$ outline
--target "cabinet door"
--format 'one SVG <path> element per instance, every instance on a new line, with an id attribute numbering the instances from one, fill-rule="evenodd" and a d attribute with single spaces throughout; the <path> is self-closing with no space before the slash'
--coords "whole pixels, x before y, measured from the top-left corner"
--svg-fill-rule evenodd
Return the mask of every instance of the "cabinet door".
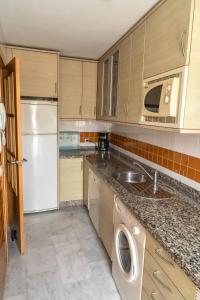
<path id="1" fill-rule="evenodd" d="M 109 256 L 112 261 L 112 249 L 114 234 L 113 216 L 114 200 L 114 194 L 112 190 L 105 183 L 101 183 L 100 192 L 100 211 L 99 222 L 100 236 Z"/>
<path id="2" fill-rule="evenodd" d="M 103 75 L 103 62 L 101 61 L 102 62 L 98 62 L 97 69 L 97 105 L 96 103 L 97 107 L 96 114 L 97 119 L 101 119 L 103 118 L 102 115 L 102 104 L 103 106 L 102 97 L 102 93 L 103 87 L 102 85 L 103 81 L 102 83 Z"/>
<path id="3" fill-rule="evenodd" d="M 129 36 L 124 40 L 120 46 L 119 51 L 119 97 L 117 107 L 118 115 L 117 120 L 123 122 L 127 122 L 128 116 L 127 105 L 129 97 L 130 74 L 131 68 L 130 69 L 131 64 L 131 37 Z"/>
<path id="4" fill-rule="evenodd" d="M 89 119 L 96 119 L 96 104 L 97 84 L 97 63 L 93 62 L 83 62 L 83 82 L 82 101 L 82 118 Z"/>
<path id="5" fill-rule="evenodd" d="M 138 123 L 141 109 L 142 99 L 142 93 L 143 71 L 143 67 L 144 51 L 145 29 L 145 25 L 144 23 L 135 29 L 132 35 L 132 42 L 131 61 L 130 84 L 130 89 L 128 101 L 127 105 L 128 115 L 128 122 L 131 123 Z"/>
<path id="6" fill-rule="evenodd" d="M 84 159 L 83 168 L 83 202 L 85 206 L 89 209 L 88 204 L 88 192 L 89 176 L 89 164 L 86 159 Z"/>
<path id="7" fill-rule="evenodd" d="M 99 236 L 99 202 L 100 194 L 99 190 L 100 184 L 100 180 L 90 169 L 89 172 L 89 176 L 88 195 L 89 213 L 89 215 L 97 233 L 98 233 Z"/>
<path id="8" fill-rule="evenodd" d="M 58 55 L 53 53 L 49 53 L 36 51 L 17 49 L 13 49 L 13 56 L 19 57 L 20 61 L 20 72 L 21 92 L 21 96 L 26 96 L 47 97 L 57 97 L 57 85 Z"/>
<path id="9" fill-rule="evenodd" d="M 180 67 L 188 63 L 189 51 L 189 44 L 188 40 L 189 32 L 189 25 L 191 9 L 191 0 L 168 0 L 163 3 L 160 7 L 147 18 L 146 25 L 145 55 L 144 62 L 144 79 L 152 76 L 158 74 Z"/>
<path id="10" fill-rule="evenodd" d="M 60 105 L 59 110 L 60 114 L 60 118 L 81 118 L 81 112 L 82 90 L 82 63 L 83 62 L 74 60 L 60 59 L 60 74 L 59 95 Z"/>
<path id="11" fill-rule="evenodd" d="M 83 169 L 82 165 L 83 163 L 83 159 L 81 158 L 71 158 L 67 159 L 60 159 L 60 201 L 81 200 L 83 199 Z"/>

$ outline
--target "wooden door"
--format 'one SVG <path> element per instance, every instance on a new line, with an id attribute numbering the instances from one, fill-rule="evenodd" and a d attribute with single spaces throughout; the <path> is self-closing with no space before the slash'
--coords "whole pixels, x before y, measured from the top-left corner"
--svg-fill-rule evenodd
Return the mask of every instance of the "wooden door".
<path id="1" fill-rule="evenodd" d="M 64 59 L 60 59 L 60 78 L 59 93 L 60 99 L 59 97 L 60 102 L 59 113 L 61 119 L 69 118 L 74 119 L 76 119 L 81 118 L 82 114 L 82 109 L 81 105 L 82 97 L 82 62 L 80 61 Z"/>
<path id="2" fill-rule="evenodd" d="M 3 294 L 5 278 L 6 269 L 7 255 L 7 209 L 6 184 L 6 172 L 4 171 L 4 175 L 0 177 L 0 299 L 3 299 Z M 4 97 L 3 96 L 3 72 L 4 64 L 0 56 L 0 100 L 2 101 Z M 3 148 L 0 155 L 0 160 L 4 170 L 5 170 L 5 164 L 6 166 L 5 159 L 5 148 Z"/>
<path id="3" fill-rule="evenodd" d="M 21 96 L 26 96 L 49 97 L 57 97 L 57 85 L 58 55 L 55 53 L 42 52 L 30 50 L 17 49 L 13 48 L 13 57 L 19 57 L 20 59 Z"/>
<path id="4" fill-rule="evenodd" d="M 7 170 L 8 198 L 8 202 L 10 205 L 9 209 L 13 211 L 13 216 L 10 220 L 10 226 L 12 234 L 13 239 L 16 239 L 17 244 L 20 252 L 22 255 L 25 251 L 25 247 L 24 216 L 23 206 L 22 165 L 23 161 L 22 156 L 22 143 L 21 120 L 20 86 L 19 69 L 19 59 L 14 57 L 6 67 L 5 66 L 4 75 L 5 105 L 7 116 L 6 132 L 7 146 Z"/>
<path id="5" fill-rule="evenodd" d="M 95 62 L 83 62 L 83 82 L 82 101 L 82 118 L 87 119 L 96 119 L 96 107 L 97 87 L 97 63 Z"/>
<path id="6" fill-rule="evenodd" d="M 119 51 L 119 97 L 117 105 L 117 120 L 123 122 L 127 122 L 128 116 L 127 105 L 129 97 L 130 76 L 130 72 L 131 68 L 130 69 L 131 63 L 131 38 L 129 35 L 122 43 L 120 46 Z"/>
<path id="7" fill-rule="evenodd" d="M 144 79 L 182 66 L 189 63 L 189 51 L 190 43 L 188 40 L 190 33 L 189 22 L 190 24 L 191 6 L 192 0 L 168 0 L 163 3 L 160 7 L 147 18 L 146 25 L 145 53 L 144 64 Z"/>
<path id="8" fill-rule="evenodd" d="M 138 123 L 140 115 L 142 103 L 143 78 L 143 67 L 144 51 L 145 29 L 145 24 L 143 23 L 135 29 L 132 34 L 132 42 L 131 61 L 130 84 L 130 89 L 128 101 L 127 105 L 128 115 L 128 122 L 131 123 Z"/>

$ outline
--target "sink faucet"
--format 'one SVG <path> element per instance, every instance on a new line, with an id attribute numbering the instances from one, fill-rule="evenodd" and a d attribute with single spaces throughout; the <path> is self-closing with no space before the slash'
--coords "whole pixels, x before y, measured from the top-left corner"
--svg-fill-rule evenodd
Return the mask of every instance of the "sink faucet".
<path id="1" fill-rule="evenodd" d="M 157 180 L 158 182 L 158 172 L 156 169 L 153 176 L 140 164 L 137 162 L 133 162 L 133 164 L 143 170 L 149 177 L 153 182 L 153 189 L 154 193 L 157 191 L 158 187 Z"/>

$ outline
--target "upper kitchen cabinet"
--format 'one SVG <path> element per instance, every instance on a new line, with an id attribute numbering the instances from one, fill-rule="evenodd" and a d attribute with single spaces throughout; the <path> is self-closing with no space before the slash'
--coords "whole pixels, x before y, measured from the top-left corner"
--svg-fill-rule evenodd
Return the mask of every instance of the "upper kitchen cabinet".
<path id="1" fill-rule="evenodd" d="M 72 60 L 61 58 L 60 60 L 59 71 L 60 75 L 59 77 L 60 81 L 59 88 L 59 103 L 60 107 L 59 108 L 60 118 L 81 118 L 81 112 L 82 90 L 82 62 L 77 60 Z"/>
<path id="2" fill-rule="evenodd" d="M 10 47 L 5 47 L 7 46 L 0 45 L 0 54 L 2 58 L 5 65 L 8 64 L 13 57 L 12 50 Z"/>
<path id="3" fill-rule="evenodd" d="M 144 78 L 148 78 L 155 75 L 163 73 L 170 70 L 175 69 L 188 64 L 189 62 L 189 58 L 191 22 L 191 16 L 193 9 L 192 0 L 167 0 L 148 16 L 146 22 L 145 56 L 144 57 Z"/>
<path id="4" fill-rule="evenodd" d="M 65 58 L 60 59 L 59 77 L 60 79 L 59 83 L 60 117 L 62 119 L 96 119 L 96 104 L 97 82 L 97 62 L 92 62 L 84 61 Z"/>
<path id="5" fill-rule="evenodd" d="M 95 62 L 83 62 L 83 71 L 82 69 L 83 75 L 82 73 L 83 79 L 82 102 L 82 118 L 87 119 L 96 119 L 96 109 L 97 79 L 97 63 Z"/>
<path id="6" fill-rule="evenodd" d="M 58 53 L 43 52 L 26 49 L 13 48 L 12 51 L 13 56 L 19 57 L 20 61 L 20 72 L 21 92 L 21 96 L 46 97 L 50 97 L 54 98 L 57 97 L 57 93 L 58 59 Z"/>
<path id="7" fill-rule="evenodd" d="M 145 23 L 141 23 L 133 32 L 131 38 L 132 38 L 131 57 L 130 83 L 129 92 L 128 102 L 126 104 L 126 108 L 128 113 L 127 120 L 130 123 L 136 123 L 139 121 L 139 117 L 141 109 L 142 99 L 142 95 L 143 73 L 143 59 L 144 53 L 145 31 Z"/>
<path id="8" fill-rule="evenodd" d="M 98 81 L 97 104 L 97 118 L 105 120 L 115 121 L 117 117 L 117 110 L 118 92 L 119 70 L 119 49 L 114 49 L 111 54 L 110 54 L 103 60 L 98 63 Z"/>
<path id="9" fill-rule="evenodd" d="M 97 65 L 97 93 L 96 110 L 96 118 L 98 119 L 102 119 L 102 102 L 103 88 L 102 84 L 103 72 L 103 61 L 99 61 Z"/>
<path id="10" fill-rule="evenodd" d="M 119 96 L 117 106 L 117 117 L 118 121 L 125 122 L 127 122 L 128 118 L 128 108 L 129 92 L 130 84 L 131 64 L 131 57 L 132 43 L 131 36 L 129 36 L 120 44 L 119 49 Z"/>

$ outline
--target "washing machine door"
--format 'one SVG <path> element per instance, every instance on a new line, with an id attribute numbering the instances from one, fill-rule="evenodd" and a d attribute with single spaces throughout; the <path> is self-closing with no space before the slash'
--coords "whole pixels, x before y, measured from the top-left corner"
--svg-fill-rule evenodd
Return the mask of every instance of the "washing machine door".
<path id="1" fill-rule="evenodd" d="M 139 271 L 139 267 L 138 254 L 137 245 L 133 235 L 130 232 L 124 224 L 119 224 L 115 231 L 115 251 L 118 264 L 123 275 L 126 281 L 130 282 L 134 282 L 137 279 Z"/>

